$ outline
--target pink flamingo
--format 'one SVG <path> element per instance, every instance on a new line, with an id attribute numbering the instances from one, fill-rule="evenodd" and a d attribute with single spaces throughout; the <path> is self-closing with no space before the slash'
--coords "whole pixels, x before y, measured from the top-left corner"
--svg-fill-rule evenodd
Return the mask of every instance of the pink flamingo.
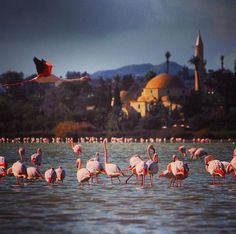
<path id="1" fill-rule="evenodd" d="M 44 179 L 44 178 L 40 172 L 38 168 L 34 167 L 28 167 L 27 170 L 27 179 Z"/>
<path id="2" fill-rule="evenodd" d="M 54 168 L 49 168 L 51 169 L 46 170 L 45 175 L 44 174 L 45 179 L 48 184 L 53 184 L 56 180 L 57 176 Z"/>
<path id="3" fill-rule="evenodd" d="M 148 161 L 146 161 L 147 167 L 147 172 L 150 176 L 150 185 L 153 186 L 153 175 L 158 173 L 159 169 L 158 164 L 158 156 L 155 152 L 155 149 L 151 143 L 150 145 L 148 145 L 146 152 L 147 153 Z M 152 155 L 154 156 L 151 156 L 150 151 L 152 149 L 154 154 Z"/>
<path id="4" fill-rule="evenodd" d="M 178 150 L 182 155 L 184 157 L 186 157 L 187 153 L 187 150 L 185 146 L 180 146 L 179 145 Z"/>
<path id="5" fill-rule="evenodd" d="M 66 174 L 65 170 L 60 166 L 56 169 L 55 168 L 56 176 L 57 176 L 56 180 L 58 181 L 62 181 L 62 183 L 64 179 L 66 175 Z"/>
<path id="6" fill-rule="evenodd" d="M 91 177 L 91 173 L 86 168 L 82 168 L 82 162 L 80 158 L 78 159 L 78 163 L 77 178 L 78 182 L 82 185 L 84 182 L 88 182 L 88 184 Z"/>
<path id="7" fill-rule="evenodd" d="M 131 156 L 131 157 L 129 161 L 129 166 L 126 168 L 131 171 L 131 175 L 126 179 L 125 183 L 127 184 L 129 180 L 133 175 L 137 175 L 136 170 L 136 166 L 139 162 L 143 161 L 141 157 L 142 156 L 140 156 L 138 154 Z"/>
<path id="8" fill-rule="evenodd" d="M 188 177 L 188 175 L 189 169 L 187 164 L 182 161 L 180 161 L 178 157 L 175 155 L 173 155 L 172 160 L 172 162 L 171 162 L 167 165 L 167 169 L 160 174 L 159 177 L 164 177 L 170 179 L 170 182 L 169 187 L 174 186 L 174 185 L 176 181 L 176 186 L 182 186 L 182 180 Z"/>
<path id="9" fill-rule="evenodd" d="M 86 169 L 90 171 L 92 180 L 93 183 L 93 178 L 95 175 L 96 179 L 97 184 L 98 182 L 98 175 L 101 173 L 105 173 L 105 171 L 102 165 L 102 164 L 99 159 L 99 154 L 97 151 L 95 157 L 88 160 L 86 165 Z"/>
<path id="10" fill-rule="evenodd" d="M 7 164 L 6 160 L 4 156 L 0 156 L 0 178 L 5 177 L 7 174 Z"/>
<path id="11" fill-rule="evenodd" d="M 25 165 L 25 164 L 20 161 L 15 162 L 12 166 L 12 172 L 15 177 L 16 177 L 17 182 L 18 184 L 18 179 L 21 178 L 25 178 L 26 180 L 27 176 L 27 169 Z"/>
<path id="12" fill-rule="evenodd" d="M 104 157 L 105 171 L 108 176 L 109 177 L 110 177 L 111 184 L 113 182 L 112 179 L 113 177 L 117 177 L 119 181 L 120 182 L 121 182 L 119 178 L 119 176 L 124 176 L 123 172 L 121 170 L 116 164 L 108 163 L 107 146 L 107 139 L 104 139 L 103 142 L 104 153 Z"/>
<path id="13" fill-rule="evenodd" d="M 215 176 L 218 176 L 223 178 L 224 180 L 225 176 L 225 170 L 224 166 L 221 161 L 215 159 L 214 156 L 210 155 L 209 155 L 204 158 L 205 166 L 206 171 L 212 175 L 212 183 L 215 184 Z"/>
<path id="14" fill-rule="evenodd" d="M 42 152 L 41 148 L 38 148 L 36 154 L 35 152 L 32 156 L 31 154 L 31 162 L 34 164 L 32 165 L 40 166 L 42 161 Z"/>
<path id="15" fill-rule="evenodd" d="M 140 162 L 136 164 L 135 168 L 136 172 L 139 177 L 141 176 L 142 180 L 141 178 L 141 186 L 142 188 L 145 184 L 145 176 L 147 175 L 148 167 L 148 166 L 145 161 L 140 161 Z"/>

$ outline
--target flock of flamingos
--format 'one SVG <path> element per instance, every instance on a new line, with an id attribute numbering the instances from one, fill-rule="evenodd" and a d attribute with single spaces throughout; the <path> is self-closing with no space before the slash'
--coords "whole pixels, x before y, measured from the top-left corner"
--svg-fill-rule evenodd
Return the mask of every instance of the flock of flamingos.
<path id="1" fill-rule="evenodd" d="M 77 144 L 72 144 L 73 153 L 77 156 L 76 164 L 77 172 L 77 180 L 82 185 L 86 183 L 89 184 L 89 181 L 94 182 L 93 180 L 95 177 L 98 184 L 98 178 L 99 174 L 103 174 L 109 177 L 112 184 L 115 177 L 121 182 L 119 177 L 124 176 L 124 172 L 130 173 L 125 182 L 127 184 L 130 179 L 134 176 L 141 187 L 145 187 L 145 178 L 147 175 L 150 179 L 150 185 L 153 186 L 153 178 L 156 174 L 157 178 L 164 177 L 170 180 L 169 186 L 182 186 L 182 181 L 188 177 L 189 173 L 189 169 L 188 164 L 181 160 L 178 156 L 174 155 L 172 157 L 172 161 L 168 163 L 166 170 L 159 173 L 158 160 L 158 156 L 153 145 L 149 144 L 146 150 L 147 158 L 143 158 L 137 154 L 130 157 L 129 164 L 125 169 L 121 170 L 119 166 L 113 163 L 108 162 L 107 139 L 103 139 L 104 163 L 100 162 L 99 153 L 96 153 L 95 157 L 88 160 L 85 167 L 82 166 L 81 154 L 82 150 L 81 145 Z M 19 153 L 20 159 L 14 163 L 11 167 L 7 167 L 7 161 L 4 156 L 0 156 L 0 178 L 7 176 L 15 176 L 17 184 L 20 184 L 20 178 L 30 180 L 41 179 L 45 179 L 48 184 L 52 184 L 56 182 L 63 182 L 66 175 L 66 171 L 60 165 L 57 169 L 51 168 L 45 171 L 44 175 L 40 172 L 40 168 L 42 161 L 42 151 L 39 147 L 36 152 L 31 157 L 31 163 L 34 165 L 27 167 L 24 162 L 24 155 L 25 151 L 23 147 L 19 147 Z M 213 184 L 217 183 L 215 177 L 224 179 L 226 174 L 232 174 L 233 177 L 236 177 L 236 149 L 234 150 L 231 162 L 221 161 L 217 159 L 212 155 L 210 155 L 202 148 L 191 148 L 187 150 L 185 146 L 181 146 L 177 149 L 182 155 L 184 160 L 189 152 L 191 160 L 195 160 L 199 158 L 204 158 L 205 168 L 208 173 L 212 176 L 212 182 Z"/>

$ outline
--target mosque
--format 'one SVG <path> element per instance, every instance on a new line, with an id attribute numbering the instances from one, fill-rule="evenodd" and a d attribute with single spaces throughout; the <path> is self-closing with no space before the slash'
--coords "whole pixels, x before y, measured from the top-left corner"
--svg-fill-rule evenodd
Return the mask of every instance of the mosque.
<path id="1" fill-rule="evenodd" d="M 123 101 L 123 106 L 122 110 L 126 115 L 130 115 L 131 112 L 135 110 L 141 117 L 145 117 L 149 115 L 151 107 L 155 103 L 161 102 L 163 106 L 168 108 L 172 110 L 180 108 L 182 107 L 177 102 L 173 101 L 182 99 L 193 90 L 197 92 L 202 89 L 205 73 L 204 53 L 204 48 L 201 36 L 199 31 L 196 41 L 194 51 L 194 57 L 198 57 L 198 62 L 195 66 L 194 75 L 194 82 L 191 82 L 191 85 L 183 80 L 180 80 L 179 78 L 168 73 L 163 73 L 156 76 L 149 81 L 147 83 L 143 89 L 140 96 L 135 100 L 129 99 L 125 91 L 121 91 L 121 101 Z"/>

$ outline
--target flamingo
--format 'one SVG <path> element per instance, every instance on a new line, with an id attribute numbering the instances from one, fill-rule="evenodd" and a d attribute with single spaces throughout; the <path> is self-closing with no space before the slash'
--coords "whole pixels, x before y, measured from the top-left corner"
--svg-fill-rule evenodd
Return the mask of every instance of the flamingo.
<path id="1" fill-rule="evenodd" d="M 31 154 L 31 162 L 34 164 L 32 165 L 40 166 L 42 161 L 42 152 L 41 148 L 38 148 L 36 154 L 35 152 L 32 156 Z"/>
<path id="2" fill-rule="evenodd" d="M 105 139 L 103 140 L 104 154 L 104 158 L 105 170 L 106 174 L 110 177 L 111 184 L 112 183 L 112 179 L 113 177 L 117 177 L 120 182 L 121 182 L 119 178 L 119 176 L 124 176 L 123 172 L 121 170 L 116 164 L 108 163 L 107 148 L 107 139 Z"/>
<path id="3" fill-rule="evenodd" d="M 171 187 L 171 185 L 174 185 L 175 179 L 175 178 L 172 172 L 171 171 L 170 166 L 171 168 L 171 164 L 170 162 L 167 166 L 167 169 L 161 172 L 159 176 L 159 178 L 163 177 L 171 180 L 170 181 L 169 187 Z"/>
<path id="4" fill-rule="evenodd" d="M 5 177 L 7 174 L 6 168 L 5 170 L 3 167 L 0 167 L 0 178 Z"/>
<path id="5" fill-rule="evenodd" d="M 85 168 L 82 168 L 82 162 L 80 158 L 76 161 L 78 161 L 78 165 L 77 176 L 78 181 L 81 185 L 85 182 L 89 181 L 91 177 L 91 175 L 90 171 Z"/>
<path id="6" fill-rule="evenodd" d="M 231 161 L 227 167 L 226 169 L 226 173 L 230 173 L 233 172 L 232 176 L 235 178 L 236 176 L 236 148 L 233 152 L 233 156 Z"/>
<path id="7" fill-rule="evenodd" d="M 190 149 L 189 150 L 189 151 L 191 155 L 191 159 L 196 160 L 202 157 L 207 155 L 207 153 L 205 149 L 203 148 L 192 148 Z"/>
<path id="8" fill-rule="evenodd" d="M 46 176 L 44 176 L 47 183 L 50 184 L 54 183 L 56 180 L 57 176 L 54 168 L 49 168 L 51 169 L 46 170 L 45 175 Z"/>
<path id="9" fill-rule="evenodd" d="M 141 183 L 141 187 L 145 185 L 145 176 L 147 175 L 148 167 L 148 166 L 145 161 L 140 161 L 140 162 L 136 164 L 135 168 L 137 175 L 142 177 Z"/>
<path id="10" fill-rule="evenodd" d="M 7 164 L 6 160 L 4 156 L 0 156 L 0 178 L 3 177 L 5 177 L 7 174 Z"/>
<path id="11" fill-rule="evenodd" d="M 66 175 L 66 174 L 65 170 L 61 167 L 63 166 L 59 166 L 56 170 L 55 168 L 56 176 L 57 176 L 56 180 L 58 181 L 62 181 L 62 183 L 64 179 Z"/>
<path id="12" fill-rule="evenodd" d="M 28 167 L 27 170 L 27 179 L 43 179 L 43 177 L 38 168 L 34 167 Z"/>
<path id="13" fill-rule="evenodd" d="M 129 166 L 126 168 L 131 171 L 131 175 L 126 179 L 125 183 L 127 184 L 129 180 L 133 175 L 137 175 L 136 170 L 136 166 L 139 162 L 143 161 L 141 157 L 142 156 L 140 156 L 138 154 L 131 156 L 131 157 L 129 161 Z"/>
<path id="14" fill-rule="evenodd" d="M 27 169 L 24 163 L 23 164 L 20 160 L 16 162 L 12 165 L 12 172 L 15 177 L 16 177 L 17 182 L 18 184 L 18 179 L 21 178 L 27 178 Z"/>
<path id="15" fill-rule="evenodd" d="M 72 147 L 72 148 L 74 152 L 77 156 L 81 156 L 80 155 L 82 152 L 82 148 L 80 144 L 74 144 L 73 142 Z"/>
<path id="16" fill-rule="evenodd" d="M 93 183 L 93 176 L 97 177 L 96 178 L 96 182 L 98 183 L 98 176 L 100 173 L 104 173 L 105 172 L 103 168 L 102 164 L 99 160 L 99 154 L 97 151 L 95 157 L 88 160 L 86 165 L 86 169 L 90 171 L 92 180 Z"/>
<path id="17" fill-rule="evenodd" d="M 148 161 L 146 162 L 147 166 L 147 171 L 150 176 L 150 185 L 153 186 L 153 175 L 158 173 L 159 168 L 158 165 L 158 156 L 155 152 L 155 149 L 151 143 L 150 145 L 148 145 L 146 152 L 147 153 Z M 152 149 L 154 154 L 153 157 L 150 155 L 150 150 Z"/>
<path id="18" fill-rule="evenodd" d="M 163 171 L 159 176 L 160 177 L 165 177 L 171 179 L 170 182 L 169 187 L 174 186 L 175 182 L 177 182 L 176 185 L 176 186 L 180 186 L 182 185 L 181 182 L 182 180 L 188 177 L 188 175 L 189 169 L 187 164 L 180 160 L 179 159 L 176 155 L 173 155 L 172 158 L 172 162 L 170 162 L 167 166 L 167 170 Z"/>
<path id="19" fill-rule="evenodd" d="M 213 155 L 208 155 L 204 158 L 205 166 L 206 171 L 212 175 L 212 181 L 214 185 L 215 183 L 215 176 L 218 176 L 224 178 L 225 176 L 225 170 L 224 166 L 221 161 L 220 161 L 216 159 L 215 159 Z"/>
<path id="20" fill-rule="evenodd" d="M 186 157 L 187 153 L 187 150 L 185 146 L 180 146 L 179 145 L 178 150 L 182 155 L 184 157 Z"/>

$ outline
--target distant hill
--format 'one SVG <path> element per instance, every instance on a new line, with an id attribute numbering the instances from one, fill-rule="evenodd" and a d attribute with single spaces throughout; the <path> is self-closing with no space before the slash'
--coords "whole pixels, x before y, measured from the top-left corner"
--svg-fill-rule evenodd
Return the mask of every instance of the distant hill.
<path id="1" fill-rule="evenodd" d="M 128 74 L 132 74 L 134 76 L 144 76 L 147 72 L 151 70 L 158 74 L 165 72 L 166 72 L 166 64 L 165 62 L 159 65 L 148 64 L 132 65 L 124 66 L 120 68 L 111 70 L 107 70 L 99 71 L 96 72 L 91 75 L 94 79 L 101 77 L 106 78 L 112 78 L 117 75 L 123 76 Z M 179 74 L 177 73 L 184 67 L 175 62 L 170 62 L 169 67 L 169 73 L 173 75 Z M 191 74 L 191 69 L 190 72 Z"/>

